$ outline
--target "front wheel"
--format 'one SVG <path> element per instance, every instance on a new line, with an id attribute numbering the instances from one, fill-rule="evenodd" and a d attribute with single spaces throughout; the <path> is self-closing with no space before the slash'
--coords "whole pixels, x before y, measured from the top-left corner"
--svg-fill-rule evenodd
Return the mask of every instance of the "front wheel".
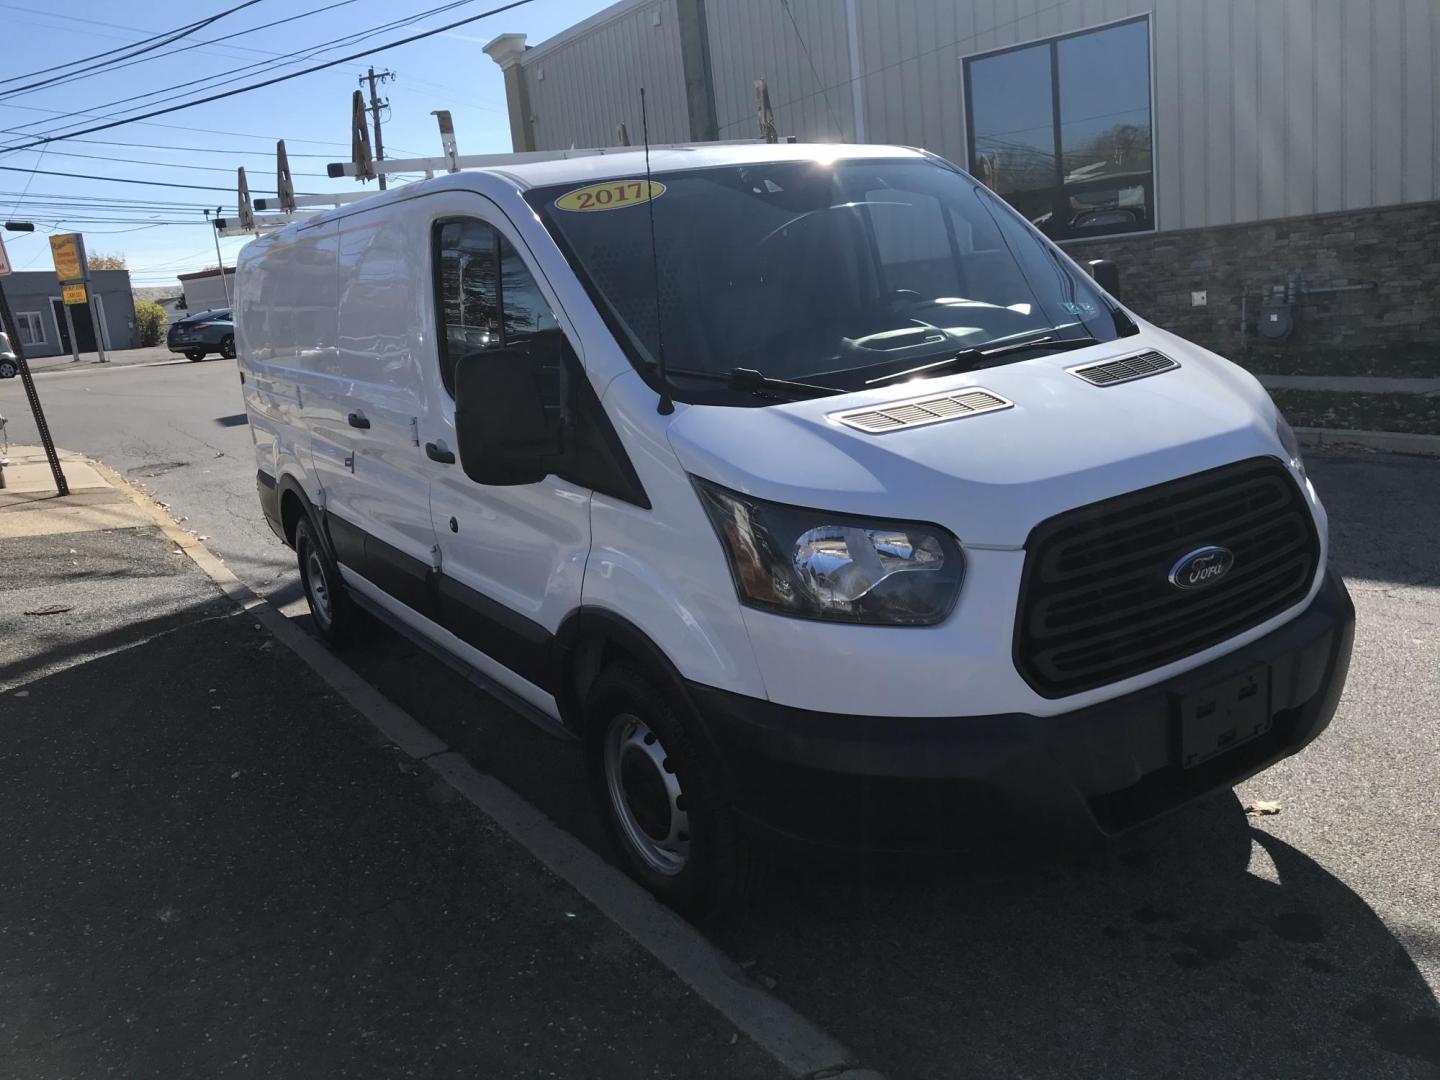
<path id="1" fill-rule="evenodd" d="M 221 342 L 220 349 L 222 357 L 226 359 L 235 359 L 235 355 L 234 335 L 226 335 Z"/>
<path id="2" fill-rule="evenodd" d="M 7 359 L 5 360 L 0 360 L 0 378 L 6 379 L 15 377 L 18 373 L 18 365 L 13 361 Z"/>
<path id="3" fill-rule="evenodd" d="M 308 517 L 302 517 L 296 527 L 294 544 L 304 592 L 318 636 L 334 648 L 343 648 L 355 642 L 362 634 L 365 616 L 346 593 L 336 564 L 322 543 L 315 527 Z"/>
<path id="4" fill-rule="evenodd" d="M 664 902 L 694 919 L 720 915 L 740 907 L 756 885 L 759 865 L 748 839 L 739 832 L 726 801 L 720 768 L 667 697 L 640 669 L 621 662 L 604 670 L 586 699 L 587 751 L 593 798 L 624 869 Z"/>

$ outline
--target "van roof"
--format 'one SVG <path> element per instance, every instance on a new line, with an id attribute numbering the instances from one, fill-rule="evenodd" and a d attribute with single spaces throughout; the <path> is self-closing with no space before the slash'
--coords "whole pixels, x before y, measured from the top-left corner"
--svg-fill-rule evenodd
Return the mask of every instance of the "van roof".
<path id="1" fill-rule="evenodd" d="M 397 187 L 286 226 L 271 235 L 280 239 L 297 234 L 306 228 L 438 190 L 478 188 L 497 176 L 521 190 L 570 183 L 583 184 L 621 177 L 636 177 L 644 174 L 645 158 L 643 147 L 602 153 L 580 152 L 574 157 L 473 168 Z M 699 168 L 769 162 L 903 157 L 921 159 L 926 152 L 909 147 L 868 144 L 730 143 L 672 144 L 650 150 L 650 171 L 657 175 Z"/>
<path id="2" fill-rule="evenodd" d="M 668 146 L 650 150 L 650 168 L 653 175 L 709 167 L 752 163 L 907 156 L 922 157 L 921 151 L 906 147 L 865 144 L 799 144 L 754 142 L 750 143 L 698 143 Z M 629 150 L 502 166 L 479 170 L 504 175 L 526 188 L 644 174 L 645 156 L 643 148 L 635 147 Z"/>

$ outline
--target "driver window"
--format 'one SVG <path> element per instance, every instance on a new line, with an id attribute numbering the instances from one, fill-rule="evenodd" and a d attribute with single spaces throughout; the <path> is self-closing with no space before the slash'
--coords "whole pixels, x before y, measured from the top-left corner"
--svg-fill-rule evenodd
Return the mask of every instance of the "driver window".
<path id="1" fill-rule="evenodd" d="M 461 357 L 477 351 L 500 347 L 502 339 L 499 306 L 497 234 L 492 226 L 476 220 L 442 222 L 436 228 L 436 268 L 437 314 L 443 324 L 437 337 L 442 378 L 447 391 L 453 396 L 455 366 Z"/>
<path id="2" fill-rule="evenodd" d="M 443 384 L 453 398 L 455 366 L 464 356 L 506 347 L 531 354 L 540 365 L 554 365 L 558 356 L 561 333 L 555 317 L 524 260 L 510 242 L 487 223 L 473 219 L 438 222 L 435 231 L 435 269 L 436 313 L 442 324 L 436 336 Z"/>

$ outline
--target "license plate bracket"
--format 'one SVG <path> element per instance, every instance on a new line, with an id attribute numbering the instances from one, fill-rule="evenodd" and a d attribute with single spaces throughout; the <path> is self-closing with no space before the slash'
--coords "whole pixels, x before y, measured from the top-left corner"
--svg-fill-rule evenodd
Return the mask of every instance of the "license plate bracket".
<path id="1" fill-rule="evenodd" d="M 1273 723 L 1270 705 L 1270 670 L 1268 665 L 1260 664 L 1242 674 L 1182 697 L 1179 701 L 1181 766 L 1186 769 L 1193 768 L 1267 733 Z"/>

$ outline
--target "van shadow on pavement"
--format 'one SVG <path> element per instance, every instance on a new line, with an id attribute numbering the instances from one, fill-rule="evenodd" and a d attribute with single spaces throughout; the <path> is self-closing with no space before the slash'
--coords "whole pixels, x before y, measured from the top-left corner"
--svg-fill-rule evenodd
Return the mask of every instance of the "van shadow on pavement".
<path id="1" fill-rule="evenodd" d="M 750 974 L 893 1080 L 950 1077 L 1349 1077 L 1435 1078 L 1440 1067 L 1440 1008 L 1405 950 L 1362 898 L 1317 863 L 1247 819 L 1235 794 L 1226 792 L 1079 861 L 1022 850 L 984 853 L 969 862 L 780 855 L 769 890 L 744 915 L 709 933 Z M 588 802 L 580 749 L 542 733 L 407 642 L 385 631 L 347 659 L 403 708 L 606 857 L 610 857 Z"/>
<path id="2" fill-rule="evenodd" d="M 0 1075 L 30 1078 L 116 1076 L 195 1077 L 237 1072 L 266 1077 L 557 1076 L 713 1078 L 782 1076 L 777 1065 L 448 787 L 383 745 L 378 735 L 293 656 L 189 569 L 198 599 L 127 639 L 107 637 L 109 653 L 42 675 L 50 664 L 93 654 L 91 649 L 41 650 L 10 671 L 12 689 L 0 696 L 0 868 Z"/>
<path id="3" fill-rule="evenodd" d="M 737 922 L 721 939 L 730 954 L 777 981 L 777 992 L 820 1024 L 844 1033 L 854 1050 L 892 1077 L 1358 1077 L 1434 1077 L 1440 1065 L 1440 1009 L 1404 948 L 1360 897 L 1298 850 L 1249 824 L 1234 794 L 1217 797 L 1076 864 L 1036 861 L 1006 871 L 988 857 L 977 867 L 886 864 L 869 869 L 835 859 L 790 862 L 781 871 L 758 921 Z"/>

